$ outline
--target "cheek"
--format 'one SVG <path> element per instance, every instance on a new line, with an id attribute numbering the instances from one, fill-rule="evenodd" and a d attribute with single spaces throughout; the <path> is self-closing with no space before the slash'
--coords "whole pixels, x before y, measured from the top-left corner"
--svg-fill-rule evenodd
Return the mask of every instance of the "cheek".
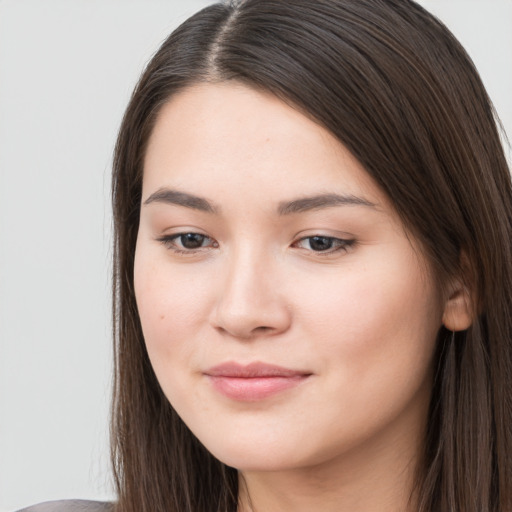
<path id="1" fill-rule="evenodd" d="M 324 279 L 321 284 L 313 282 L 296 292 L 302 304 L 302 329 L 307 332 L 307 339 L 313 340 L 315 350 L 324 352 L 326 365 L 335 364 L 352 384 L 367 382 L 373 386 L 375 382 L 398 378 L 401 374 L 404 380 L 411 378 L 412 373 L 419 371 L 424 374 L 431 359 L 437 333 L 441 325 L 440 297 L 430 280 L 424 276 L 417 263 L 409 259 L 390 257 L 385 265 L 375 264 L 350 268 L 336 279 Z M 392 266 L 389 261 L 397 262 Z"/>
<path id="2" fill-rule="evenodd" d="M 187 343 L 204 324 L 206 312 L 207 290 L 201 284 L 198 273 L 192 273 L 185 268 L 181 271 L 171 270 L 165 258 L 141 249 L 136 252 L 134 271 L 134 283 L 137 305 L 147 350 L 157 376 L 164 365 L 181 362 L 188 360 L 193 347 L 191 343 Z"/>

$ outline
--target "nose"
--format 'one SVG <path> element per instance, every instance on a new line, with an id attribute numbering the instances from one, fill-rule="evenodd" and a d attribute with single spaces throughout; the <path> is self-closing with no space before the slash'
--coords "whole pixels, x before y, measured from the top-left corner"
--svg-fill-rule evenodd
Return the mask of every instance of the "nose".
<path id="1" fill-rule="evenodd" d="M 223 333 L 241 339 L 247 340 L 263 336 L 269 336 L 285 332 L 290 327 L 292 314 L 290 305 L 286 299 L 278 266 L 275 260 L 267 255 L 258 256 L 253 252 L 247 250 L 245 254 L 240 253 L 227 261 L 223 274 L 216 304 L 214 309 L 212 322 L 215 328 Z"/>

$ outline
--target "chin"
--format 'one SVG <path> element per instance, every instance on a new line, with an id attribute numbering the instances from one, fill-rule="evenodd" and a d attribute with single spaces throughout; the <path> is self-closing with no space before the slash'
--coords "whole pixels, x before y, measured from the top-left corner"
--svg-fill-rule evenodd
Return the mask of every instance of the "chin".
<path id="1" fill-rule="evenodd" d="M 250 451 L 242 451 L 235 453 L 221 453 L 218 455 L 214 454 L 215 457 L 223 463 L 240 471 L 245 472 L 275 472 L 288 470 L 303 466 L 285 454 L 277 454 L 268 452 L 264 447 L 259 453 L 254 453 L 254 450 Z"/>
<path id="2" fill-rule="evenodd" d="M 211 442 L 210 438 L 204 445 L 212 455 L 226 465 L 242 471 L 281 471 L 314 465 L 320 462 L 315 454 L 315 450 L 303 445 L 301 451 L 296 448 L 302 446 L 300 442 L 287 443 L 283 440 L 275 439 L 267 440 L 255 439 L 251 440 L 231 439 L 229 443 Z"/>

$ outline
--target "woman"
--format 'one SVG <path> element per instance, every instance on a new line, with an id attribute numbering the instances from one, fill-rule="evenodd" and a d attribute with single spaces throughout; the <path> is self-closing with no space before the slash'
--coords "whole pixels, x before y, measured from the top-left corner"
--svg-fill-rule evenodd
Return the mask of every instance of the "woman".
<path id="1" fill-rule="evenodd" d="M 190 18 L 167 39 L 149 64 L 132 97 L 120 131 L 114 163 L 115 274 L 116 372 L 112 434 L 118 501 L 112 508 L 118 512 L 163 511 L 426 511 L 503 512 L 512 509 L 511 419 L 512 189 L 492 106 L 469 58 L 446 28 L 412 1 L 402 0 L 250 0 L 213 5 Z"/>

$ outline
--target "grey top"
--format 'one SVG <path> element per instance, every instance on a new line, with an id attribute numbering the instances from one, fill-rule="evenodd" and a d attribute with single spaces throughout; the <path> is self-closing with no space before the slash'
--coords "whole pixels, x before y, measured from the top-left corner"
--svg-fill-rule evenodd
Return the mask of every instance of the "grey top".
<path id="1" fill-rule="evenodd" d="M 18 511 L 19 512 L 113 512 L 114 508 L 112 503 L 82 500 L 63 500 L 61 501 L 51 501 L 28 507 Z"/>

